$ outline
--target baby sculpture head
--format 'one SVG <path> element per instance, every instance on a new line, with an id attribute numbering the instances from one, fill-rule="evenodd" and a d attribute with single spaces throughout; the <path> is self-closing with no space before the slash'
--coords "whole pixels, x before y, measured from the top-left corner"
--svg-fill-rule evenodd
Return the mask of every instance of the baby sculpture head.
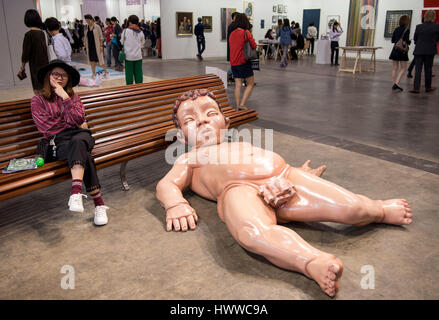
<path id="1" fill-rule="evenodd" d="M 175 125 L 178 130 L 177 137 L 180 141 L 191 146 L 198 147 L 221 143 L 224 139 L 225 133 L 230 124 L 230 119 L 225 117 L 214 94 L 206 89 L 194 89 L 186 92 L 177 99 L 174 105 L 173 112 L 173 120 Z"/>

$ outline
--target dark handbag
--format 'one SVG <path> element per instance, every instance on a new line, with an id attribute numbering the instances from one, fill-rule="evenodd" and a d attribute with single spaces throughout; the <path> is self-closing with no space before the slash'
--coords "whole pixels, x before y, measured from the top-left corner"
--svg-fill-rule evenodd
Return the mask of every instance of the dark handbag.
<path id="1" fill-rule="evenodd" d="M 23 79 L 27 78 L 27 76 L 25 70 L 26 69 L 23 69 L 19 71 L 17 75 L 17 77 L 21 80 L 25 80 Z"/>
<path id="2" fill-rule="evenodd" d="M 54 160 L 53 155 L 53 150 L 51 145 L 50 144 L 48 139 L 44 138 L 43 138 L 38 142 L 37 149 L 37 155 L 43 158 L 45 163 L 47 163 Z"/>
<path id="3" fill-rule="evenodd" d="M 260 70 L 259 62 L 259 58 L 254 59 L 250 60 L 251 64 L 252 70 Z"/>
<path id="4" fill-rule="evenodd" d="M 406 41 L 403 40 L 403 38 L 405 34 L 408 29 L 409 28 L 406 28 L 403 34 L 399 40 L 395 43 L 394 48 L 399 51 L 403 53 L 407 53 L 409 51 L 409 47 Z"/>
<path id="5" fill-rule="evenodd" d="M 258 54 L 256 50 L 252 48 L 247 38 L 246 34 L 246 30 L 244 30 L 244 56 L 245 60 L 250 61 L 248 60 L 258 59 Z"/>

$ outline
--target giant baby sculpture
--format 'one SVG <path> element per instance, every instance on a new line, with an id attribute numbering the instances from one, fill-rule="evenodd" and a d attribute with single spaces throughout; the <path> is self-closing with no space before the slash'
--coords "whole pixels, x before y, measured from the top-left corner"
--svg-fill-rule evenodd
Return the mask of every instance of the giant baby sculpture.
<path id="1" fill-rule="evenodd" d="M 255 147 L 247 142 L 224 142 L 224 129 L 228 128 L 230 120 L 223 115 L 213 94 L 204 89 L 189 91 L 178 98 L 175 104 L 173 117 L 176 127 L 180 129 L 177 138 L 193 147 L 190 151 L 178 157 L 172 168 L 158 184 L 156 190 L 157 197 L 166 211 L 167 231 L 195 229 L 198 218 L 194 210 L 182 195 L 182 190 L 188 187 L 200 196 L 217 202 L 219 216 L 237 242 L 247 250 L 263 256 L 277 266 L 283 268 L 301 273 L 316 281 L 327 295 L 334 296 L 338 291 L 343 270 L 343 263 L 334 256 L 314 248 L 292 230 L 279 224 L 292 221 L 313 222 L 334 222 L 362 226 L 372 223 L 385 223 L 397 225 L 409 225 L 412 221 L 412 212 L 407 201 L 403 199 L 381 200 L 372 200 L 362 195 L 355 194 L 337 185 L 319 177 L 325 167 L 313 170 L 305 164 L 302 168 L 294 168 L 287 164 L 282 157 L 275 153 Z M 211 160 L 225 154 L 233 155 L 238 152 L 237 164 Z"/>

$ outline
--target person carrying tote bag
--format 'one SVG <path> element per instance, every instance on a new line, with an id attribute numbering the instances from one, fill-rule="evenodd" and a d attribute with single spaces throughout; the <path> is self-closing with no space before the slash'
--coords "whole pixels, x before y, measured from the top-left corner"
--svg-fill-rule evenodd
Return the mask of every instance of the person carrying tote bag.
<path id="1" fill-rule="evenodd" d="M 246 15 L 240 13 L 235 16 L 235 25 L 237 28 L 231 33 L 229 38 L 230 56 L 230 63 L 234 79 L 235 79 L 235 98 L 237 109 L 248 109 L 246 103 L 254 87 L 254 75 L 252 65 L 252 61 L 248 59 L 255 56 L 250 50 L 245 48 L 247 44 L 254 52 L 257 46 L 249 30 L 250 26 Z M 247 84 L 241 101 L 241 93 L 242 85 L 244 78 Z"/>

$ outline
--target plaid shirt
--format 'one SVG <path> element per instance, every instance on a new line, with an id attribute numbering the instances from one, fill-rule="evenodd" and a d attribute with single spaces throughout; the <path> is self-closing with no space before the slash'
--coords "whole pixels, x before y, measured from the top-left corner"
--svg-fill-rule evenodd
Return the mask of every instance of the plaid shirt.
<path id="1" fill-rule="evenodd" d="M 68 128 L 76 128 L 85 122 L 85 109 L 78 95 L 74 94 L 73 97 L 65 100 L 56 95 L 52 102 L 48 101 L 41 95 L 35 95 L 31 100 L 31 113 L 38 130 L 43 134 L 46 139 Z"/>

